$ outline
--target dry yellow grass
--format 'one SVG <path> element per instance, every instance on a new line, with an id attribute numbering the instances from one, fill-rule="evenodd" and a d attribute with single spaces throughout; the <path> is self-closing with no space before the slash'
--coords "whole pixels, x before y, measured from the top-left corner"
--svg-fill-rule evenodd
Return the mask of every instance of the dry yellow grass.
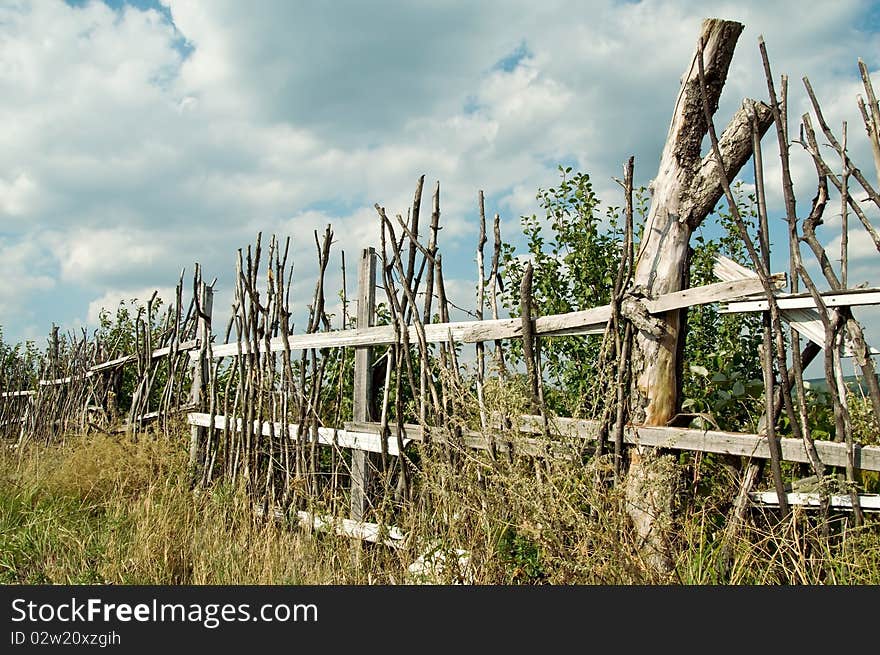
<path id="1" fill-rule="evenodd" d="M 411 503 L 388 503 L 377 509 L 379 516 L 410 533 L 409 547 L 399 550 L 356 542 L 328 533 L 308 533 L 294 524 L 258 517 L 243 491 L 218 485 L 195 494 L 190 488 L 185 463 L 185 434 L 175 435 L 143 435 L 135 444 L 125 437 L 70 437 L 62 447 L 32 447 L 22 454 L 6 450 L 0 459 L 0 581 L 7 583 L 220 584 L 395 584 L 429 580 L 442 583 L 507 584 L 641 584 L 662 583 L 707 584 L 876 584 L 880 578 L 880 532 L 876 520 L 857 531 L 836 525 L 832 541 L 823 540 L 812 518 L 800 515 L 782 524 L 757 514 L 730 548 L 732 559 L 726 562 L 720 541 L 726 508 L 737 479 L 724 467 L 703 459 L 702 480 L 690 502 L 680 508 L 675 543 L 669 544 L 677 563 L 674 576 L 660 579 L 642 560 L 623 511 L 620 495 L 607 484 L 608 460 L 542 462 L 524 458 L 492 462 L 487 455 L 432 447 L 423 449 Z M 407 568 L 420 555 L 430 552 L 443 565 L 416 579 Z M 682 475 L 691 475 L 691 463 L 682 463 Z"/>

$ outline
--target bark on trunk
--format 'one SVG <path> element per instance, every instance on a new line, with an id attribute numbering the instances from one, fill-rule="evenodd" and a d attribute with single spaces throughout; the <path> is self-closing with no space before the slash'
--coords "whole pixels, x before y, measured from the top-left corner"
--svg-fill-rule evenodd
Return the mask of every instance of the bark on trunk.
<path id="1" fill-rule="evenodd" d="M 701 146 L 708 129 L 703 113 L 697 62 L 699 45 L 683 78 L 657 175 L 651 185 L 652 201 L 641 243 L 634 279 L 636 291 L 650 297 L 681 290 L 686 280 L 689 242 L 693 232 L 712 210 L 723 194 L 718 165 L 710 153 L 703 156 Z M 665 425 L 676 415 L 680 401 L 678 394 L 681 365 L 679 354 L 686 314 L 678 310 L 663 314 L 654 326 L 638 326 L 634 338 L 631 417 L 634 423 Z M 646 457 L 646 449 L 638 448 L 632 454 L 626 490 L 628 511 L 642 542 L 646 559 L 655 570 L 668 571 L 672 564 L 672 555 L 668 547 L 668 530 L 672 522 L 675 484 L 665 457 Z M 711 19 L 704 21 L 700 35 L 709 105 L 713 114 L 716 110 L 736 44 L 743 27 L 740 23 Z M 732 179 L 752 155 L 752 140 L 749 123 L 753 106 L 762 136 L 773 122 L 770 110 L 763 102 L 745 100 L 721 135 L 720 144 L 727 178 Z"/>

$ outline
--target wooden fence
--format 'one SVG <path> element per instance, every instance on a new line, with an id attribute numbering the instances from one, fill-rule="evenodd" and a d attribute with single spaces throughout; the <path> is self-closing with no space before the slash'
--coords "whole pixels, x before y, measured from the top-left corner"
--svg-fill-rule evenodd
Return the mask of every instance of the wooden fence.
<path id="1" fill-rule="evenodd" d="M 276 320 L 274 337 L 257 318 L 290 316 L 279 244 L 272 238 L 269 264 L 275 263 L 263 304 L 255 287 L 260 245 L 239 265 L 236 297 L 225 343 L 214 343 L 212 336 L 213 287 L 203 282 L 197 266 L 189 308 L 183 312 L 181 279 L 174 302 L 166 311 L 158 344 L 151 343 L 152 308 L 136 319 L 137 351 L 96 362 L 108 345 L 72 339 L 62 354 L 55 330 L 42 369 L 64 375 L 40 379 L 35 388 L 0 391 L 0 429 L 17 447 L 30 438 L 50 441 L 70 430 L 139 431 L 148 421 L 163 420 L 166 430 L 173 415 L 185 411 L 190 428 L 190 460 L 204 484 L 213 480 L 218 457 L 226 459 L 221 475 L 246 478 L 253 492 L 256 478 L 268 480 L 259 491 L 261 511 L 294 511 L 300 523 L 394 546 L 402 543 L 403 533 L 370 521 L 377 476 L 405 452 L 429 442 L 511 456 L 579 459 L 593 452 L 607 430 L 601 421 L 540 415 L 492 416 L 480 430 L 398 420 L 393 431 L 388 415 L 389 367 L 385 365 L 385 380 L 374 376 L 375 349 L 420 350 L 422 417 L 425 413 L 428 345 L 439 345 L 445 366 L 459 368 L 454 356 L 457 346 L 523 338 L 592 337 L 607 335 L 614 308 L 610 305 L 530 319 L 514 318 L 376 325 L 378 253 L 372 248 L 361 251 L 355 327 L 319 330 L 324 279 L 319 279 L 307 332 L 291 334 Z M 720 282 L 644 300 L 649 315 L 709 303 L 723 303 L 722 312 L 759 312 L 768 309 L 761 281 L 751 270 L 719 256 L 714 271 Z M 622 434 L 622 443 L 760 459 L 772 456 L 767 435 L 675 427 L 627 425 Z M 272 490 L 274 478 L 282 476 L 288 489 L 294 479 L 309 475 L 305 461 L 311 457 L 313 477 L 320 475 L 317 449 L 326 449 L 334 456 L 333 493 L 347 495 L 347 514 L 317 514 L 301 508 L 309 503 Z M 354 349 L 351 420 L 327 427 L 319 422 L 321 386 L 330 351 L 344 354 Z M 777 273 L 771 279 L 782 316 L 805 337 L 824 347 L 824 335 L 814 298 L 780 293 L 786 275 Z M 826 308 L 880 303 L 880 292 L 873 288 L 825 294 Z M 133 396 L 124 420 L 112 423 L 113 404 L 125 366 L 133 367 Z M 839 442 L 814 441 L 816 451 L 824 466 L 843 467 L 847 464 L 848 446 Z M 857 469 L 880 471 L 880 447 L 854 445 L 853 460 Z M 783 460 L 809 464 L 810 455 L 801 439 L 779 439 Z M 319 246 L 322 278 L 332 235 L 328 228 L 324 246 Z M 414 305 L 414 294 L 409 290 L 388 301 L 400 307 L 406 297 Z M 301 353 L 298 385 L 293 383 L 294 350 Z M 816 498 L 795 494 L 788 500 L 810 506 Z M 771 503 L 766 493 L 754 493 L 754 502 Z M 163 388 L 156 403 L 154 387 L 161 376 Z M 377 415 L 376 398 L 384 393 L 384 405 Z M 392 289 L 385 261 L 385 292 Z M 865 511 L 873 511 L 873 500 L 866 497 Z M 228 341 L 233 325 L 239 338 Z M 322 484 L 308 489 L 320 496 Z M 297 423 L 286 419 L 293 414 L 302 417 Z M 442 285 L 442 268 L 436 267 L 437 278 Z M 236 393 L 229 390 L 235 376 Z"/>
<path id="2" fill-rule="evenodd" d="M 372 248 L 360 254 L 356 328 L 314 331 L 319 321 L 310 320 L 311 332 L 271 336 L 264 330 L 256 340 L 243 326 L 255 317 L 242 310 L 252 298 L 251 310 L 266 312 L 252 287 L 256 275 L 239 270 L 239 287 L 230 325 L 237 325 L 242 338 L 217 344 L 212 338 L 213 289 L 196 274 L 189 309 L 182 313 L 182 283 L 178 285 L 176 300 L 167 310 L 159 345 L 150 339 L 151 308 L 145 318 L 138 317 L 136 352 L 94 362 L 107 345 L 72 339 L 64 354 L 59 352 L 57 329 L 51 338 L 43 371 L 61 371 L 65 375 L 40 379 L 35 388 L 0 391 L 0 427 L 7 439 L 19 446 L 31 437 L 51 440 L 69 430 L 138 431 L 148 422 L 185 412 L 191 429 L 190 454 L 192 466 L 202 468 L 202 483 L 210 481 L 220 439 L 215 434 L 226 435 L 226 444 L 239 443 L 229 435 L 238 435 L 273 456 L 296 444 L 325 449 L 338 455 L 343 469 L 336 482 L 348 481 L 348 516 L 318 514 L 290 505 L 300 523 L 394 546 L 403 544 L 403 532 L 369 521 L 376 476 L 389 465 L 382 458 L 399 458 L 403 452 L 430 442 L 512 456 L 577 459 L 593 452 L 604 431 L 602 421 L 537 415 L 493 416 L 484 429 L 458 429 L 401 421 L 392 439 L 389 419 L 375 416 L 375 398 L 389 388 L 371 372 L 376 347 L 412 348 L 412 344 L 440 344 L 451 366 L 456 346 L 523 338 L 524 329 L 543 339 L 564 336 L 596 337 L 607 333 L 613 309 L 611 305 L 531 319 L 530 328 L 519 318 L 376 325 L 377 254 Z M 251 398 L 251 407 L 238 414 L 221 411 L 230 403 L 218 384 L 218 373 L 240 371 L 239 393 L 259 371 L 285 371 L 297 350 L 307 364 L 307 353 L 354 350 L 351 420 L 331 427 L 312 421 L 266 420 L 266 408 L 255 413 L 253 403 L 270 400 L 280 390 L 306 399 L 299 415 L 317 414 L 318 389 L 284 389 L 273 374 Z M 622 436 L 623 443 L 757 459 L 770 458 L 768 436 L 678 427 L 627 425 Z M 650 314 L 710 303 L 724 303 L 722 311 L 766 311 L 761 282 L 753 272 L 721 256 L 714 270 L 721 282 L 648 299 L 643 303 Z M 806 337 L 824 346 L 824 336 L 815 329 L 819 319 L 814 299 L 780 293 L 786 275 L 771 277 L 784 318 Z M 134 394 L 124 420 L 112 424 L 113 398 L 125 366 L 134 368 Z M 880 293 L 875 288 L 825 294 L 826 306 L 880 304 Z M 824 465 L 843 468 L 847 462 L 847 444 L 815 440 L 815 448 Z M 880 472 L 880 447 L 854 445 L 855 468 Z M 783 460 L 808 464 L 811 458 L 801 439 L 779 439 Z M 159 403 L 149 404 L 160 369 L 165 371 Z M 278 493 L 258 507 L 284 513 Z M 294 473 L 290 456 L 273 468 L 290 478 Z M 815 505 L 815 495 L 792 494 L 789 502 Z M 776 495 L 756 491 L 753 501 L 771 505 Z M 266 356 L 281 352 L 283 361 L 266 364 Z M 864 511 L 873 511 L 874 500 L 865 496 Z"/>
<path id="3" fill-rule="evenodd" d="M 522 318 L 375 326 L 377 252 L 365 248 L 360 257 L 357 317 L 360 327 L 268 337 L 265 332 L 260 340 L 244 339 L 209 345 L 209 359 L 261 357 L 280 352 L 289 361 L 292 351 L 313 352 L 318 349 L 355 349 L 352 421 L 329 426 L 260 419 L 219 413 L 220 402 L 210 403 L 216 411 L 190 412 L 187 417 L 197 441 L 207 441 L 207 431 L 252 435 L 290 443 L 309 444 L 334 451 L 351 450 L 350 465 L 344 476 L 349 478 L 349 517 L 315 516 L 301 510 L 299 519 L 323 526 L 335 526 L 339 532 L 372 539 L 382 531 L 368 520 L 373 479 L 382 469 L 379 456 L 395 458 L 419 444 L 432 443 L 522 456 L 580 458 L 593 451 L 603 429 L 601 421 L 530 415 L 514 417 L 493 416 L 488 429 L 452 430 L 445 426 L 414 423 L 397 424 L 394 437 L 388 418 L 369 417 L 376 397 L 388 390 L 369 370 L 378 346 L 405 348 L 439 343 L 449 358 L 456 346 L 522 338 L 525 329 Z M 758 459 L 770 458 L 768 436 L 676 427 L 628 425 L 623 434 L 624 443 Z M 764 290 L 756 274 L 720 256 L 715 271 L 721 282 L 649 299 L 644 304 L 650 314 L 708 303 L 727 303 L 726 311 L 763 311 L 759 296 Z M 608 332 L 613 307 L 607 305 L 579 311 L 531 319 L 531 334 L 541 338 L 600 335 Z M 807 338 L 820 339 L 813 329 L 817 316 L 813 300 L 777 294 L 786 319 Z M 845 443 L 816 441 L 815 448 L 825 466 L 845 467 L 849 451 Z M 880 303 L 878 290 L 858 290 L 826 295 L 836 306 Z M 854 446 L 855 467 L 865 470 L 880 471 L 880 446 Z M 810 463 L 810 457 L 802 440 L 786 438 L 779 440 L 784 461 Z M 770 278 L 777 291 L 785 284 L 785 275 L 779 274 Z M 242 293 L 235 303 L 239 309 L 251 293 Z M 767 501 L 763 495 L 754 495 L 755 501 Z M 428 392 L 421 390 L 423 403 Z M 866 512 L 874 507 L 868 500 Z"/>

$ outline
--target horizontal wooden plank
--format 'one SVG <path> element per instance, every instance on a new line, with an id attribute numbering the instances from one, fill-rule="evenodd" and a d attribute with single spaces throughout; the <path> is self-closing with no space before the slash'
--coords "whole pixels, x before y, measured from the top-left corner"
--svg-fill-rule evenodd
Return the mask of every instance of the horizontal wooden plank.
<path id="1" fill-rule="evenodd" d="M 880 289 L 873 288 L 869 289 L 858 289 L 843 291 L 827 292 L 820 294 L 824 303 L 828 307 L 876 305 L 880 304 Z M 776 301 L 779 308 L 784 310 L 791 309 L 817 309 L 816 304 L 812 296 L 803 294 L 795 295 L 778 295 Z M 720 311 L 726 313 L 768 311 L 769 307 L 768 300 L 754 300 L 733 302 L 721 307 Z"/>
<path id="2" fill-rule="evenodd" d="M 332 531 L 339 535 L 359 539 L 373 543 L 380 543 L 393 548 L 401 548 L 406 544 L 407 534 L 397 527 L 369 522 L 359 522 L 351 519 L 326 515 L 318 515 L 299 509 L 296 513 L 299 524 L 305 528 L 320 531 Z M 273 517 L 280 520 L 284 520 L 288 517 L 283 510 L 276 508 L 272 510 Z M 258 516 L 264 516 L 263 506 L 255 504 L 253 508 L 254 514 Z"/>
<path id="3" fill-rule="evenodd" d="M 128 355 L 94 365 L 88 368 L 84 374 L 52 379 L 43 379 L 38 382 L 40 386 L 54 386 L 66 384 L 76 380 L 81 380 L 93 377 L 97 374 L 106 370 L 118 367 L 138 359 L 138 355 Z M 181 343 L 178 347 L 179 352 L 191 351 L 198 348 L 199 344 L 198 340 L 193 340 Z M 151 359 L 156 359 L 171 354 L 172 350 L 171 346 L 166 346 L 153 351 L 151 355 Z"/>
<path id="4" fill-rule="evenodd" d="M 522 324 L 520 319 L 493 319 L 481 321 L 469 321 L 429 324 L 423 325 L 427 343 L 444 343 L 450 341 L 461 343 L 469 343 L 521 337 Z M 289 335 L 287 344 L 291 350 L 388 345 L 398 341 L 394 327 L 386 325 L 357 329 Z M 547 316 L 536 319 L 536 334 L 555 337 L 561 330 L 576 329 L 581 334 L 593 334 L 602 332 L 610 314 L 610 308 L 601 308 L 568 314 Z M 238 355 L 240 350 L 241 354 L 251 354 L 253 344 L 232 342 L 211 347 L 213 358 Z M 274 352 L 283 352 L 286 346 L 282 337 L 275 337 L 269 341 L 269 351 Z M 407 335 L 410 343 L 418 343 L 418 333 L 415 326 L 409 326 Z M 265 342 L 260 342 L 259 349 L 262 353 L 265 349 Z M 192 359 L 197 355 L 191 352 Z"/>
<path id="5" fill-rule="evenodd" d="M 394 326 L 386 325 L 356 329 L 288 335 L 286 347 L 283 337 L 275 337 L 269 341 L 269 351 L 282 352 L 287 346 L 292 350 L 388 345 L 398 341 Z M 429 343 L 442 343 L 450 341 L 461 343 L 474 343 L 504 339 L 521 338 L 522 332 L 521 318 L 424 324 L 425 339 Z M 671 309 L 743 297 L 761 287 L 753 278 L 709 285 L 668 294 L 646 302 L 650 311 L 657 313 Z M 613 313 L 609 304 L 598 307 L 561 314 L 542 316 L 535 319 L 535 334 L 543 337 L 602 334 Z M 253 344 L 246 342 L 232 342 L 213 346 L 211 351 L 214 358 L 252 353 Z M 415 326 L 409 326 L 407 336 L 410 343 L 417 344 L 418 334 Z M 784 282 L 784 274 L 777 274 L 773 279 L 776 285 Z M 261 352 L 266 350 L 265 341 L 261 341 L 257 347 Z M 197 353 L 190 353 L 190 358 L 197 358 Z"/>
<path id="6" fill-rule="evenodd" d="M 346 430 L 337 430 L 332 428 L 318 427 L 318 443 L 329 445 L 378 453 L 382 453 L 382 442 L 377 432 L 358 432 Z M 187 420 L 190 425 L 217 429 L 221 430 L 226 428 L 227 422 L 227 417 L 220 415 L 214 416 L 214 422 L 212 427 L 210 414 L 202 413 L 188 413 Z M 275 435 L 284 435 L 285 426 L 282 422 L 254 421 L 254 431 L 259 430 L 262 435 L 269 436 L 274 432 Z M 387 448 L 387 454 L 394 456 L 399 455 L 396 439 L 388 439 Z M 290 439 L 297 440 L 299 424 L 287 424 L 286 428 Z M 234 417 L 229 423 L 231 429 L 238 432 L 242 431 L 243 419 Z M 405 438 L 404 446 L 409 442 Z"/>
<path id="7" fill-rule="evenodd" d="M 810 508 L 821 508 L 821 498 L 819 492 L 791 492 L 786 494 L 789 506 L 802 506 Z M 771 507 L 778 507 L 778 497 L 775 491 L 750 492 L 749 496 L 753 503 Z M 873 513 L 880 512 L 880 495 L 872 494 L 859 495 L 859 504 L 864 512 Z M 832 508 L 852 511 L 852 501 L 849 495 L 833 494 L 829 499 Z"/>
<path id="8" fill-rule="evenodd" d="M 393 548 L 400 548 L 405 545 L 407 534 L 395 526 L 383 526 L 376 523 L 355 521 L 351 519 L 324 515 L 314 515 L 301 509 L 296 513 L 301 524 L 319 531 L 332 531 L 340 535 L 375 543 L 380 543 Z"/>
<path id="9" fill-rule="evenodd" d="M 518 454 L 543 458 L 570 459 L 576 454 L 571 445 L 552 440 L 528 437 L 508 431 L 495 430 L 492 435 L 497 452 Z M 447 428 L 430 428 L 426 430 L 421 426 L 413 424 L 404 424 L 403 429 L 404 439 L 416 442 L 426 442 L 426 433 L 432 443 L 448 443 L 453 446 L 459 446 L 476 450 L 490 450 L 489 436 L 479 431 L 464 431 L 454 436 Z M 366 422 L 350 422 L 345 424 L 346 430 L 352 431 L 377 433 L 381 427 L 380 423 Z M 392 425 L 392 434 L 397 426 Z"/>
<path id="10" fill-rule="evenodd" d="M 654 314 L 695 305 L 734 300 L 734 299 L 761 293 L 765 290 L 759 279 L 755 277 L 727 281 L 686 289 L 676 292 L 665 294 L 653 300 L 646 300 L 645 304 L 649 312 Z M 782 273 L 776 273 L 769 279 L 773 288 L 778 289 L 784 287 L 786 283 L 786 275 Z"/>
<path id="11" fill-rule="evenodd" d="M 766 459 L 770 458 L 768 440 L 755 434 L 740 433 L 659 426 L 627 426 L 624 432 L 624 441 L 628 443 L 682 450 L 705 452 Z M 593 440 L 597 437 L 600 426 L 598 421 L 566 418 L 552 418 L 550 422 L 552 433 L 564 436 Z M 814 441 L 820 459 L 824 464 L 834 466 L 845 466 L 847 462 L 847 446 L 843 443 L 824 441 Z M 856 446 L 854 450 L 856 469 L 880 471 L 880 446 Z M 809 459 L 802 441 L 794 438 L 781 438 L 782 457 L 785 461 L 809 463 Z M 543 431 L 541 416 L 521 416 L 521 430 L 531 433 Z"/>
<path id="12" fill-rule="evenodd" d="M 99 372 L 104 370 L 121 366 L 129 362 L 136 361 L 139 357 L 136 355 L 127 355 L 92 366 L 89 370 L 93 372 Z M 195 339 L 180 344 L 177 348 L 178 352 L 184 352 L 194 350 L 199 348 L 199 341 Z M 151 358 L 154 359 L 169 355 L 172 351 L 171 346 L 166 346 L 153 351 Z"/>
<path id="13" fill-rule="evenodd" d="M 32 396 L 36 394 L 36 390 L 21 390 L 17 391 L 12 391 L 4 392 L 0 393 L 0 398 L 8 398 L 25 397 Z"/>

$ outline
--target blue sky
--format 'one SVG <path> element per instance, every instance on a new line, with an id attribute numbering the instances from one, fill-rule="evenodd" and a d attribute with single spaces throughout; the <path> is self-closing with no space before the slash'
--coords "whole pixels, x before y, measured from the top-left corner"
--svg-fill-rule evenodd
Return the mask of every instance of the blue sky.
<path id="1" fill-rule="evenodd" d="M 808 108 L 799 80 L 808 74 L 833 125 L 849 120 L 852 155 L 869 172 L 872 163 L 855 102 L 858 85 L 856 59 L 862 57 L 876 77 L 880 62 L 880 13 L 874 3 L 845 0 L 838 2 L 623 2 L 362 2 L 114 1 L 8 0 L 0 4 L 0 84 L 3 133 L 0 151 L 0 321 L 6 340 L 44 339 L 53 321 L 66 329 L 94 327 L 99 308 L 171 288 L 181 269 L 200 261 L 209 278 L 218 276 L 218 314 L 229 305 L 235 251 L 260 231 L 293 237 L 299 305 L 305 305 L 313 282 L 313 231 L 333 223 L 339 249 L 350 255 L 379 240 L 373 203 L 405 214 L 418 175 L 442 182 L 445 259 L 451 294 L 460 305 L 472 306 L 477 192 L 486 191 L 488 214 L 500 213 L 507 238 L 517 234 L 520 215 L 536 212 L 535 190 L 555 184 L 557 162 L 589 172 L 603 201 L 620 204 L 620 192 L 613 179 L 630 153 L 636 156 L 637 183 L 647 184 L 655 173 L 681 75 L 693 49 L 701 20 L 712 15 L 746 23 L 716 121 L 720 130 L 744 97 L 766 97 L 756 39 L 764 34 L 776 74 L 787 73 L 792 81 L 792 122 Z M 880 284 L 874 249 L 853 225 L 851 280 Z M 797 151 L 793 163 L 800 209 L 808 208 L 816 182 L 810 162 Z M 781 215 L 775 134 L 765 140 L 771 207 Z M 832 244 L 839 230 L 831 209 L 821 238 Z M 880 340 L 875 318 L 866 313 L 874 341 Z"/>

